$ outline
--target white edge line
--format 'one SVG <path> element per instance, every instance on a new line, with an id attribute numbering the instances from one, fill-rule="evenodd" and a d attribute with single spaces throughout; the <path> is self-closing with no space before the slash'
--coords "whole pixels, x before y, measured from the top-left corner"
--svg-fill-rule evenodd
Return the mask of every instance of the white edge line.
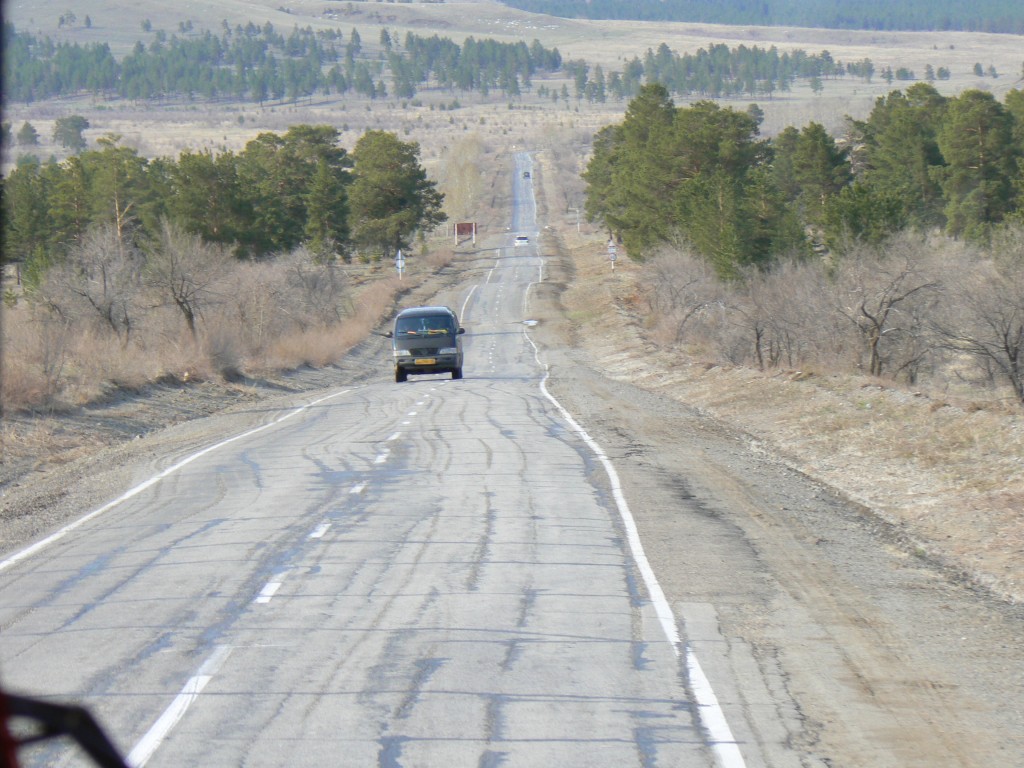
<path id="1" fill-rule="evenodd" d="M 681 640 L 673 612 L 646 556 L 635 521 L 624 495 L 618 475 L 611 461 L 600 446 L 547 389 L 550 368 L 540 360 L 539 350 L 524 326 L 524 335 L 533 348 L 537 362 L 542 367 L 543 375 L 539 386 L 542 393 L 556 408 L 574 431 L 581 437 L 605 469 L 622 522 L 626 531 L 631 553 L 644 582 L 660 625 L 676 656 L 680 655 Z M 715 693 L 692 648 L 688 644 L 685 649 L 685 659 L 691 686 L 698 708 L 700 719 L 708 734 L 710 746 L 721 768 L 746 768 L 744 759 Z M 543 280 L 542 266 L 539 283 Z"/>
<path id="2" fill-rule="evenodd" d="M 477 286 L 478 285 L 474 284 L 467 295 L 462 305 L 459 316 L 460 324 L 464 322 L 465 312 L 471 298 L 476 290 Z"/>
<path id="3" fill-rule="evenodd" d="M 326 400 L 345 394 L 353 390 L 347 389 L 324 396 L 289 412 L 268 423 L 236 435 L 205 448 L 183 459 L 134 487 L 115 499 L 56 531 L 52 534 L 0 562 L 0 572 L 19 562 L 32 556 L 93 519 L 139 494 L 153 485 L 196 460 L 226 445 L 258 433 L 277 425 L 293 417 Z"/>
<path id="4" fill-rule="evenodd" d="M 134 768 L 142 768 L 148 761 L 191 706 L 198 699 L 199 695 L 223 664 L 232 650 L 231 646 L 217 646 L 211 655 L 201 666 L 196 675 L 189 679 L 178 695 L 149 730 L 130 752 L 127 758 L 128 765 Z"/>

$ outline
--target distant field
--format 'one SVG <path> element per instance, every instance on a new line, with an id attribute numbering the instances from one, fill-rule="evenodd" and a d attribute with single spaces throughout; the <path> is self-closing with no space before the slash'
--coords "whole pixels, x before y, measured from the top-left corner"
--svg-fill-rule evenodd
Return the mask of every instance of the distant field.
<path id="1" fill-rule="evenodd" d="M 60 18 L 68 12 L 67 0 L 23 0 L 6 4 L 6 17 L 18 30 L 48 35 L 57 42 L 107 42 L 119 58 L 139 40 L 149 43 L 154 35 L 141 30 L 144 19 L 169 34 L 179 34 L 179 23 L 191 22 L 193 30 L 219 30 L 222 23 L 270 22 L 285 35 L 293 26 L 340 29 L 346 36 L 357 27 L 366 49 L 377 45 L 382 27 L 402 39 L 407 31 L 449 37 L 461 43 L 468 36 L 509 41 L 538 39 L 546 47 L 557 47 L 565 59 L 584 59 L 610 72 L 663 43 L 683 54 L 716 43 L 828 52 L 842 62 L 871 58 L 878 72 L 885 66 L 909 68 L 922 79 L 925 65 L 949 68 L 953 76 L 934 85 L 948 95 L 970 88 L 985 88 L 999 95 L 1022 84 L 1024 38 L 966 33 L 891 33 L 654 23 L 574 21 L 527 14 L 486 0 L 440 3 L 393 3 L 308 0 L 218 0 L 217 4 L 169 0 L 139 0 L 130 4 L 105 0 L 81 0 L 73 5 L 76 22 L 60 26 Z M 592 130 L 621 119 L 624 103 L 558 105 L 529 93 L 512 103 L 498 93 L 485 100 L 477 94 L 422 92 L 416 97 L 422 106 L 403 105 L 391 100 L 372 102 L 356 97 L 318 97 L 295 104 L 186 103 L 161 105 L 95 101 L 89 98 L 26 105 L 6 104 L 3 117 L 17 128 L 25 119 L 33 122 L 44 142 L 36 154 L 63 158 L 63 150 L 48 144 L 54 119 L 80 113 L 90 120 L 87 140 L 113 132 L 147 156 L 175 155 L 184 148 L 240 148 L 261 130 L 280 130 L 299 122 L 327 122 L 342 128 L 343 143 L 350 147 L 367 127 L 390 129 L 423 145 L 425 162 L 438 159 L 462 134 L 479 133 L 497 146 L 538 145 L 559 132 L 584 145 Z M 765 112 L 764 133 L 771 135 L 789 125 L 801 126 L 813 120 L 838 131 L 845 115 L 864 118 L 877 97 L 910 82 L 895 82 L 890 86 L 877 76 L 870 85 L 853 78 L 826 82 L 823 93 L 816 96 L 806 84 L 759 104 Z M 994 67 L 1001 76 L 978 78 L 972 72 L 975 63 Z M 462 108 L 450 112 L 437 107 L 457 97 Z M 561 88 L 563 80 L 534 80 L 534 85 Z M 741 109 L 751 100 L 733 102 Z"/>

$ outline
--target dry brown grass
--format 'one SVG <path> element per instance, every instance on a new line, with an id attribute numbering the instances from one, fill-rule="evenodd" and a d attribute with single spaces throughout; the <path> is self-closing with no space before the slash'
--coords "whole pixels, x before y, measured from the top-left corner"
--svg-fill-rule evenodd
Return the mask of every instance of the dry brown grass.
<path id="1" fill-rule="evenodd" d="M 136 390 L 165 378 L 181 381 L 233 379 L 310 365 L 319 367 L 333 364 L 389 315 L 399 292 L 409 289 L 451 261 L 453 251 L 444 243 L 414 259 L 402 282 L 392 270 L 377 264 L 354 264 L 336 268 L 345 273 L 337 294 L 313 297 L 321 303 L 305 302 L 295 280 L 297 264 L 294 257 L 263 264 L 241 263 L 225 274 L 215 293 L 221 298 L 203 311 L 196 339 L 188 333 L 179 315 L 169 307 L 150 308 L 127 341 L 86 318 L 74 323 L 61 322 L 43 308 L 23 300 L 4 310 L 2 395 L 5 410 L 59 410 L 101 400 L 120 390 Z M 140 299 L 140 304 L 156 305 L 152 300 Z M 304 270 L 319 269 L 306 261 Z"/>

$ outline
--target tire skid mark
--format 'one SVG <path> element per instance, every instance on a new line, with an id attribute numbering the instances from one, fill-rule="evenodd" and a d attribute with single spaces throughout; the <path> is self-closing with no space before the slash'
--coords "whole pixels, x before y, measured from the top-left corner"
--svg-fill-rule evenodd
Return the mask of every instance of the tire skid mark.
<path id="1" fill-rule="evenodd" d="M 181 459 L 104 505 L 81 517 L 34 544 L 0 561 L 0 572 L 33 555 L 52 544 L 83 525 L 136 496 L 195 461 L 225 446 L 267 430 L 311 409 L 321 403 L 348 393 L 350 388 L 325 395 L 297 408 L 293 409 L 262 425 L 245 431 L 206 447 Z"/>
<path id="2" fill-rule="evenodd" d="M 488 562 L 490 555 L 490 547 L 496 531 L 497 515 L 492 503 L 492 493 L 484 492 L 485 503 L 484 518 L 484 529 L 479 538 L 471 558 L 471 566 L 466 578 L 465 586 L 468 592 L 477 592 L 483 568 Z"/>

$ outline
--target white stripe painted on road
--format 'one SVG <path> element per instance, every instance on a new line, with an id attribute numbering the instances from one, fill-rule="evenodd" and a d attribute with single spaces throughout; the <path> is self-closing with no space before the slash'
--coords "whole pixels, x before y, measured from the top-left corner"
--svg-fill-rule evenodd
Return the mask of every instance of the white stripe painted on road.
<path id="1" fill-rule="evenodd" d="M 350 494 L 357 495 L 362 493 L 366 486 L 366 482 L 361 482 L 353 486 L 350 490 Z"/>
<path id="2" fill-rule="evenodd" d="M 226 660 L 232 649 L 231 646 L 218 646 L 213 653 L 202 665 L 195 676 L 191 677 L 176 698 L 127 756 L 127 764 L 133 768 L 142 768 L 149 760 L 169 734 L 182 718 Z"/>
<path id="3" fill-rule="evenodd" d="M 324 536 L 331 526 L 331 522 L 324 522 L 319 525 L 310 533 L 309 538 L 312 539 L 318 539 Z"/>
<path id="4" fill-rule="evenodd" d="M 547 389 L 549 367 L 541 361 L 538 348 L 524 326 L 523 334 L 534 350 L 536 361 L 543 371 L 539 389 L 587 445 L 605 469 L 622 522 L 627 534 L 630 551 L 647 589 L 653 608 L 664 633 L 677 657 L 681 654 L 680 647 L 682 643 L 672 610 L 646 556 L 635 521 L 624 495 L 619 477 L 611 461 L 600 446 Z M 707 732 L 709 744 L 721 768 L 746 768 L 744 759 L 715 693 L 692 648 L 688 644 L 685 648 L 685 660 L 690 683 L 698 709 L 700 721 Z M 540 278 L 531 286 L 543 281 L 543 265 Z"/>
<path id="5" fill-rule="evenodd" d="M 1 571 L 37 553 L 93 519 L 137 495 L 196 460 L 222 447 L 273 427 L 295 416 L 324 401 L 349 393 L 352 389 L 346 389 L 317 399 L 305 405 L 291 411 L 264 425 L 236 435 L 199 451 L 174 464 L 129 490 L 115 499 L 58 530 L 49 536 L 1 561 L 0 566 Z"/>
<path id="6" fill-rule="evenodd" d="M 375 458 L 373 463 L 377 466 L 386 462 L 390 454 L 389 450 L 385 449 Z"/>
<path id="7" fill-rule="evenodd" d="M 384 442 L 392 442 L 397 440 L 401 437 L 402 433 L 400 431 L 394 433 L 387 438 Z"/>
<path id="8" fill-rule="evenodd" d="M 265 585 L 258 596 L 254 599 L 254 603 L 261 604 L 266 604 L 270 602 L 273 597 L 281 587 L 288 573 L 287 570 L 274 576 L 272 580 Z"/>
<path id="9" fill-rule="evenodd" d="M 460 325 L 464 320 L 467 306 L 471 298 L 477 287 L 475 283 L 471 288 L 466 297 L 461 308 L 459 315 L 460 321 Z"/>

